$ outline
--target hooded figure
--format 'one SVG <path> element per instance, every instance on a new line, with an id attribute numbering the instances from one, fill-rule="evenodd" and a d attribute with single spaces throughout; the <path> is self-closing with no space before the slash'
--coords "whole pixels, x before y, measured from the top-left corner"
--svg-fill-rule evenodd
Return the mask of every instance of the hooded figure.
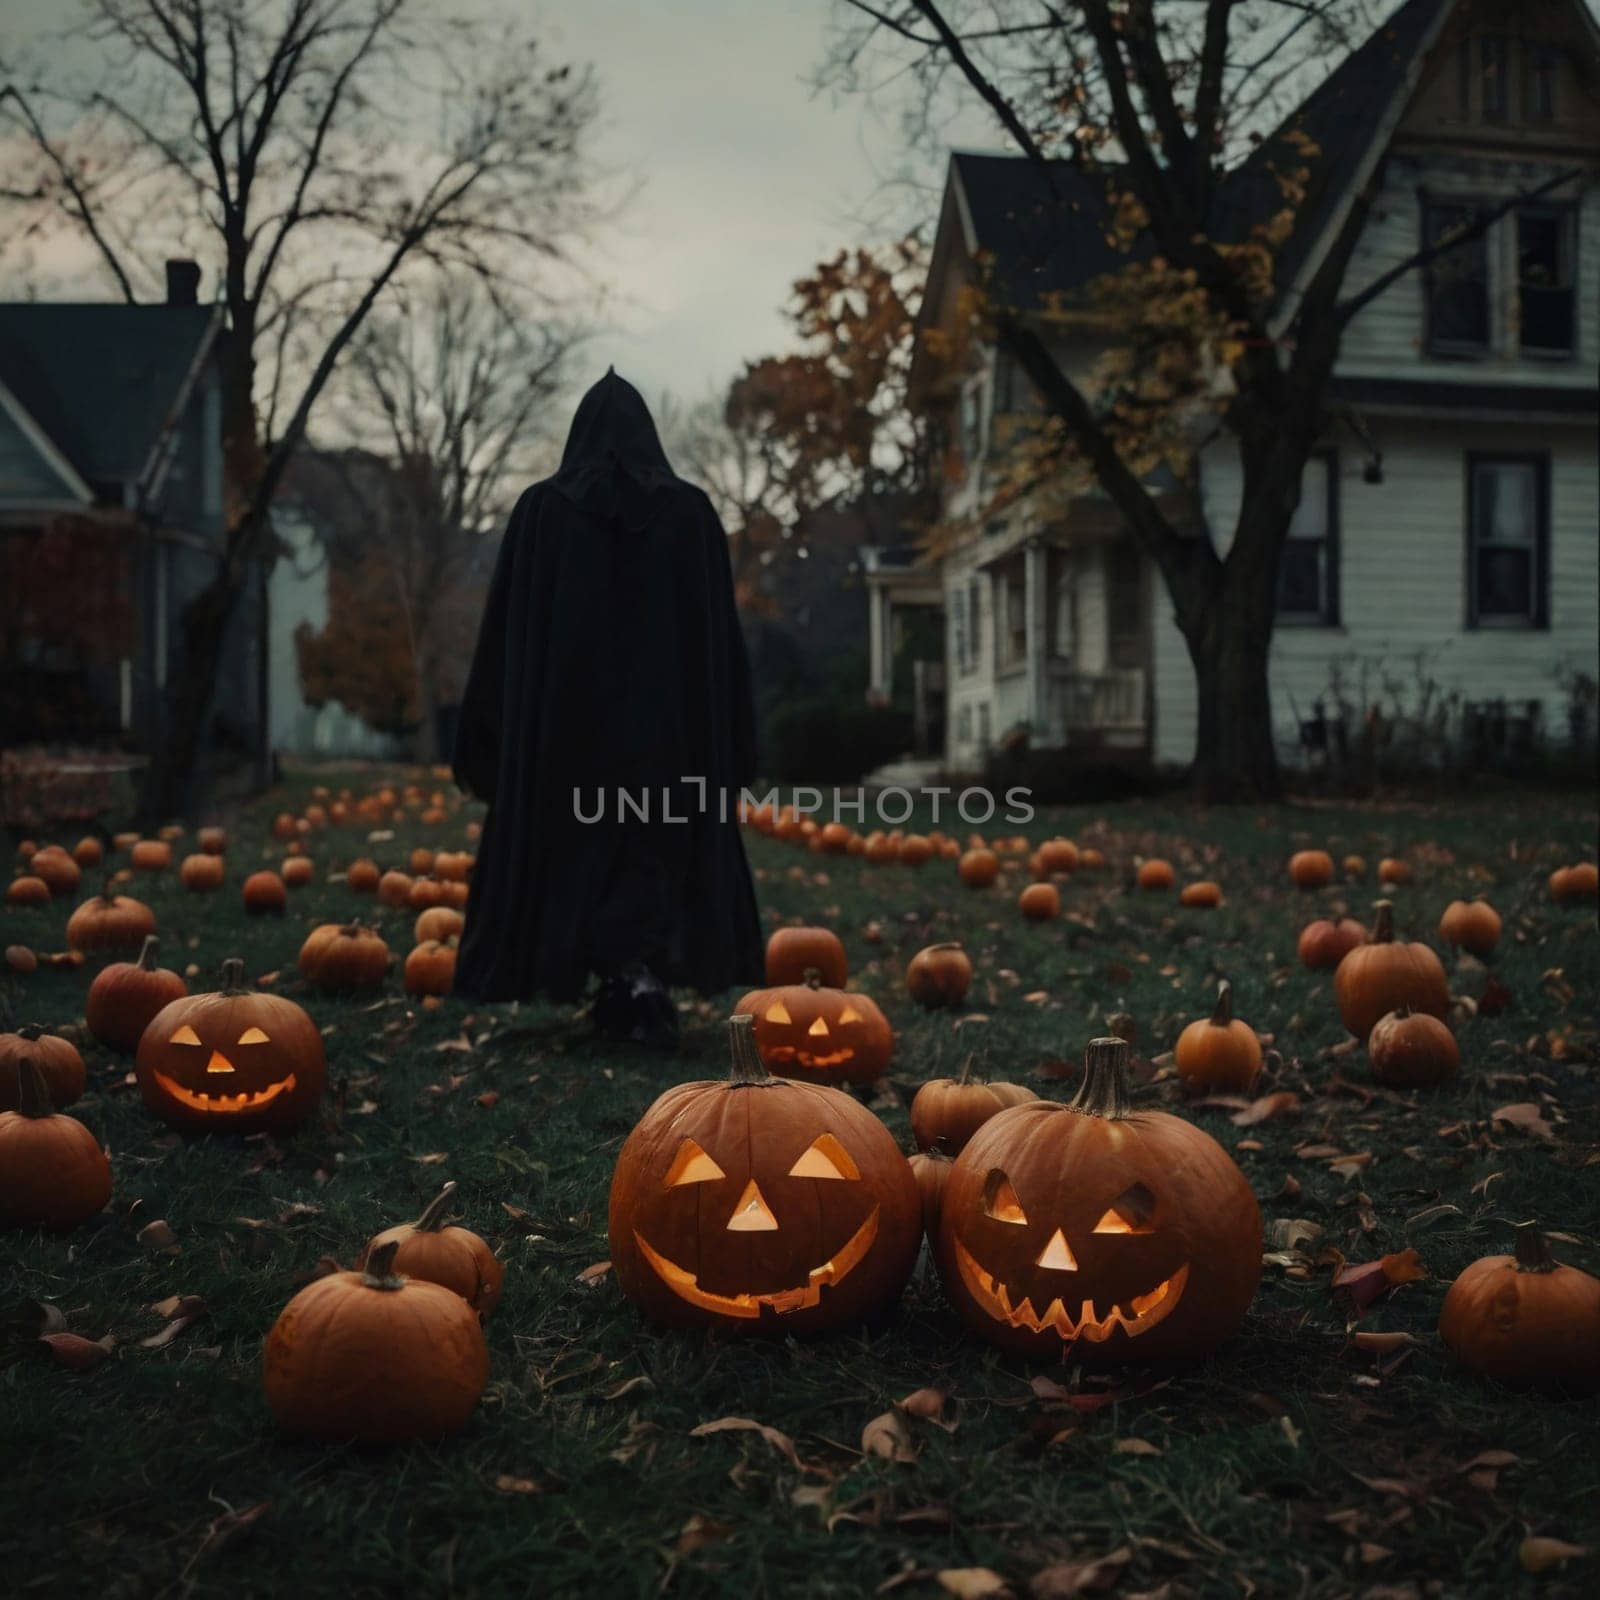
<path id="1" fill-rule="evenodd" d="M 472 881 L 455 981 L 457 993 L 481 1000 L 578 999 L 595 973 L 603 980 L 595 1018 L 605 1033 L 661 1044 L 676 1038 L 675 1014 L 663 985 L 691 985 L 706 995 L 762 977 L 762 946 L 752 882 L 737 827 L 738 791 L 754 779 L 754 721 L 748 663 L 734 601 L 725 533 L 706 494 L 673 474 L 642 396 L 612 370 L 588 391 L 575 413 L 559 471 L 521 494 L 503 538 L 460 711 L 453 763 L 458 784 L 489 803 Z"/>

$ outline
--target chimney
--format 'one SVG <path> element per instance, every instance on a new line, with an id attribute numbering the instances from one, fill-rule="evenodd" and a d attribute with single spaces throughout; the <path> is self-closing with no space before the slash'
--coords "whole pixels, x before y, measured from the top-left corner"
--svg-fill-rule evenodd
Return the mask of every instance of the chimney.
<path id="1" fill-rule="evenodd" d="M 173 307 L 197 305 L 200 269 L 197 263 L 190 259 L 170 259 L 165 262 L 166 282 L 166 304 Z"/>

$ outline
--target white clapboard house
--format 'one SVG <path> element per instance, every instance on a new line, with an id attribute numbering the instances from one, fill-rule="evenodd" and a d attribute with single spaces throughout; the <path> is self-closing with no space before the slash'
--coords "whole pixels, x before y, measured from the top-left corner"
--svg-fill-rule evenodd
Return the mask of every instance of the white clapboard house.
<path id="1" fill-rule="evenodd" d="M 1487 201 L 1526 192 L 1572 168 L 1584 174 L 1498 220 L 1479 241 L 1398 280 L 1356 316 L 1344 339 L 1322 447 L 1311 462 L 1283 565 L 1270 675 L 1279 754 L 1293 762 L 1315 744 L 1318 708 L 1422 692 L 1424 682 L 1450 706 L 1448 738 L 1566 738 L 1574 677 L 1596 675 L 1600 499 L 1596 444 L 1600 310 L 1600 34 L 1582 0 L 1409 0 L 1309 96 L 1292 120 L 1324 150 L 1320 173 L 1279 264 L 1286 306 L 1353 197 L 1376 182 L 1371 217 L 1345 281 L 1352 294 Z M 1197 723 L 1192 667 L 1162 582 L 1105 497 L 1086 493 L 1048 521 L 1024 502 L 983 521 L 1000 417 L 1033 404 L 1029 384 L 992 348 L 948 402 L 963 469 L 945 492 L 944 519 L 965 527 L 934 556 L 912 547 L 866 549 L 874 691 L 890 687 L 901 607 L 943 610 L 943 766 L 973 772 L 1007 735 L 1025 728 L 1031 744 L 1180 767 L 1191 759 Z M 1045 174 L 1025 158 L 957 153 L 951 158 L 924 302 L 923 326 L 950 325 L 979 253 L 1032 278 L 1037 293 L 1078 288 L 1124 261 L 1106 246 L 1097 189 L 1062 165 L 1056 182 L 1080 185 L 1083 208 L 1067 216 Z M 1230 536 L 1241 474 L 1226 433 L 1199 456 L 1198 493 L 1213 538 Z M 1090 354 L 1056 344 L 1066 370 L 1084 372 Z M 1040 227 L 1057 230 L 1041 252 Z"/>

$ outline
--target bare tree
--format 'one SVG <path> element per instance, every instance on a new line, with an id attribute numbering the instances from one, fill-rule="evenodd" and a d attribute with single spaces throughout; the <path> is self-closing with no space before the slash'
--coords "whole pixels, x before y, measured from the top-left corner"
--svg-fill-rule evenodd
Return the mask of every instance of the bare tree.
<path id="1" fill-rule="evenodd" d="M 1330 228 L 1292 302 L 1277 265 L 1325 157 L 1290 119 L 1254 156 L 1251 175 L 1270 198 L 1262 214 L 1234 230 L 1216 220 L 1246 153 L 1342 51 L 1369 33 L 1374 20 L 1364 0 L 1079 0 L 846 0 L 823 74 L 830 82 L 873 94 L 868 63 L 895 62 L 920 83 L 923 122 L 955 92 L 977 97 L 1055 191 L 1064 224 L 1092 180 L 1094 215 L 1129 254 L 1128 265 L 1076 307 L 1053 306 L 1055 323 L 1116 347 L 1089 384 L 1065 372 L 1041 319 L 991 279 L 983 320 L 1033 384 L 1069 456 L 1096 480 L 1163 576 L 1194 666 L 1198 692 L 1197 787 L 1210 798 L 1257 798 L 1280 792 L 1266 677 L 1281 551 L 1299 498 L 1302 471 L 1325 426 L 1328 388 L 1344 332 L 1359 309 L 1401 275 L 1479 234 L 1517 201 L 1486 207 L 1447 239 L 1399 264 L 1361 292 L 1346 295 L 1343 281 L 1375 195 L 1376 174 Z M 1179 517 L 1150 485 L 1151 464 L 1178 459 L 1204 404 L 1238 443 L 1243 490 L 1230 540 L 1203 526 L 1194 497 Z"/>
<path id="2" fill-rule="evenodd" d="M 99 73 L 81 79 L 46 49 L 37 67 L 9 64 L 0 96 L 0 127 L 33 155 L 33 169 L 5 185 L 14 243 L 64 223 L 83 237 L 117 292 L 134 302 L 176 243 L 217 270 L 227 315 L 223 412 L 229 498 L 226 544 L 214 578 L 183 613 L 184 668 L 144 804 L 150 816 L 182 810 L 209 719 L 212 691 L 232 616 L 257 564 L 269 550 L 272 495 L 337 367 L 378 303 L 419 266 L 535 289 L 540 267 L 564 261 L 594 213 L 591 174 L 584 157 L 597 99 L 589 70 L 550 62 L 535 33 L 430 20 L 415 0 L 82 0 L 84 33 L 98 46 Z"/>

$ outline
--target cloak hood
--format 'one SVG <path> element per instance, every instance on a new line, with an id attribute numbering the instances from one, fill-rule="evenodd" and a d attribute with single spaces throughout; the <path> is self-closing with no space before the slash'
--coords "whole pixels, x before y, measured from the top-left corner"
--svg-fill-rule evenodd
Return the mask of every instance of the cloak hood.
<path id="1" fill-rule="evenodd" d="M 574 505 L 638 532 L 644 530 L 657 510 L 660 493 L 679 482 L 661 446 L 656 427 L 644 399 L 634 387 L 615 373 L 614 366 L 586 392 L 572 419 L 560 467 L 550 484 Z"/>

